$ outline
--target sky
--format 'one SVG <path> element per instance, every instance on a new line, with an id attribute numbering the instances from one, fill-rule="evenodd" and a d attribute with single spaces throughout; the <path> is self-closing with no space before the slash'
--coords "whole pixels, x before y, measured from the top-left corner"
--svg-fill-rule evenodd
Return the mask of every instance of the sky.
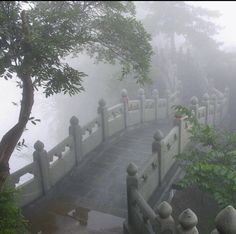
<path id="1" fill-rule="evenodd" d="M 218 10 L 222 15 L 215 22 L 220 25 L 225 27 L 221 30 L 221 31 L 217 38 L 221 41 L 225 43 L 224 48 L 227 49 L 231 47 L 235 47 L 236 49 L 236 24 L 235 26 L 236 18 L 236 1 L 188 1 L 185 3 L 191 4 L 195 6 L 198 6 L 212 10 Z"/>
<path id="2" fill-rule="evenodd" d="M 236 49 L 236 24 L 235 26 L 236 18 L 236 1 L 184 1 L 188 4 L 190 4 L 194 6 L 206 8 L 212 10 L 216 10 L 220 12 L 221 16 L 213 22 L 224 27 L 220 32 L 221 33 L 214 38 L 218 39 L 220 41 L 224 42 L 224 44 L 221 48 L 228 50 L 232 47 L 235 47 L 235 51 Z M 145 11 L 144 6 L 145 8 L 145 3 L 140 1 L 141 2 L 136 2 L 137 10 L 137 16 L 140 20 L 145 17 L 147 11 Z"/>

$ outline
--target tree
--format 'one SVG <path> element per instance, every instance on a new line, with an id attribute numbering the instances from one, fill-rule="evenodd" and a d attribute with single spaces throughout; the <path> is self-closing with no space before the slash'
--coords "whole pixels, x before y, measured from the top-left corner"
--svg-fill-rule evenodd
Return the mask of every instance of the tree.
<path id="1" fill-rule="evenodd" d="M 7 80 L 12 78 L 15 73 L 17 76 L 17 86 L 22 89 L 22 94 L 21 107 L 18 121 L 2 138 L 0 145 L 0 189 L 2 188 L 9 171 L 8 161 L 22 134 L 30 117 L 34 99 L 34 91 L 41 87 L 44 91 L 46 97 L 61 92 L 71 95 L 77 94 L 83 90 L 82 79 L 87 75 L 82 72 L 72 68 L 61 60 L 67 55 L 73 53 L 76 55 L 82 52 L 86 52 L 97 61 L 102 61 L 112 63 L 119 62 L 122 66 L 122 72 L 121 77 L 125 77 L 128 73 L 132 74 L 136 81 L 142 83 L 148 80 L 148 75 L 150 59 L 152 54 L 152 49 L 150 43 L 150 35 L 146 33 L 141 23 L 135 19 L 135 8 L 132 2 L 86 1 L 67 1 L 27 2 L 29 10 L 23 10 L 21 1 L 2 1 L 0 4 L 0 77 Z"/>
<path id="2" fill-rule="evenodd" d="M 188 61 L 189 54 L 187 53 L 188 49 L 192 55 L 191 57 L 192 67 L 195 67 L 194 70 L 198 70 L 200 83 L 206 84 L 206 78 L 209 74 L 209 65 L 214 61 L 218 54 L 219 49 L 219 45 L 213 38 L 219 31 L 220 27 L 213 23 L 212 19 L 219 17 L 221 15 L 216 11 L 212 11 L 198 7 L 196 7 L 182 1 L 159 1 L 157 2 L 151 2 L 145 3 L 144 7 L 148 12 L 143 21 L 145 27 L 152 35 L 152 37 L 157 39 L 153 42 L 154 51 L 158 51 L 159 56 L 153 57 L 153 67 L 158 69 L 158 85 L 160 82 L 165 83 L 166 88 L 174 89 L 176 82 L 176 76 L 180 74 L 185 75 L 186 79 L 182 80 L 184 84 L 191 84 L 195 78 L 186 68 L 190 64 L 185 64 L 183 70 L 180 69 L 179 62 L 180 56 L 187 58 L 182 58 Z M 168 74 L 169 68 L 177 64 L 177 68 L 174 75 Z M 179 53 L 178 48 L 182 45 L 183 49 L 182 53 Z M 156 72 L 154 72 L 153 80 L 157 80 Z M 155 42 L 155 41 L 160 42 L 155 46 Z M 163 59 L 166 62 L 163 64 Z"/>
<path id="3" fill-rule="evenodd" d="M 191 135 L 190 140 L 190 147 L 181 154 L 176 157 L 185 170 L 185 174 L 179 184 L 184 188 L 194 185 L 199 187 L 198 188 L 202 191 L 210 193 L 215 199 L 218 204 L 221 208 L 226 206 L 229 204 L 236 205 L 236 171 L 235 173 L 236 165 L 236 132 L 233 132 L 218 130 L 212 126 L 199 123 L 196 118 L 192 116 L 191 111 L 184 107 L 177 106 L 177 109 L 183 114 L 187 114 L 190 118 L 190 122 L 192 123 L 192 127 L 190 130 Z M 223 185 L 225 189 L 221 189 Z"/>

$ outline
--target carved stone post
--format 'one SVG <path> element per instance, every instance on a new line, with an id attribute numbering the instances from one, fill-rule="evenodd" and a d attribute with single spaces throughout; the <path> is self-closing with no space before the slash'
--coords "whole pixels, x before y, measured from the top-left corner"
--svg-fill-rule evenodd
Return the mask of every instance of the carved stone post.
<path id="1" fill-rule="evenodd" d="M 106 102 L 102 99 L 99 101 L 98 114 L 102 115 L 101 116 L 101 120 L 102 132 L 103 141 L 104 141 L 108 138 L 109 134 L 108 123 L 108 111 L 106 106 Z"/>
<path id="2" fill-rule="evenodd" d="M 224 96 L 225 95 L 221 94 L 218 99 L 218 103 L 220 110 L 220 118 L 219 116 L 220 122 L 223 120 L 224 116 L 223 110 L 224 106 Z"/>
<path id="3" fill-rule="evenodd" d="M 178 145 L 178 154 L 179 154 L 183 151 L 182 146 L 182 142 L 183 126 L 183 117 L 185 117 L 181 114 L 182 115 L 178 114 L 180 115 L 175 115 L 174 124 L 174 126 L 178 126 L 179 130 Z"/>
<path id="4" fill-rule="evenodd" d="M 224 92 L 225 96 L 225 97 L 229 98 L 229 93 L 230 95 L 229 89 L 230 88 L 226 87 Z"/>
<path id="5" fill-rule="evenodd" d="M 159 94 L 157 89 L 154 89 L 152 95 L 154 99 L 154 106 L 155 116 L 155 120 L 159 119 L 158 118 L 158 106 Z"/>
<path id="6" fill-rule="evenodd" d="M 194 110 L 194 114 L 197 119 L 198 119 L 198 110 L 199 106 L 198 102 L 199 104 L 198 99 L 196 96 L 193 96 L 190 101 L 190 107 L 193 112 Z"/>
<path id="7" fill-rule="evenodd" d="M 154 142 L 152 144 L 152 153 L 157 155 L 158 159 L 158 163 L 159 181 L 159 186 L 161 186 L 163 177 L 164 167 L 163 169 L 164 165 L 163 159 L 164 160 L 162 153 L 162 140 L 164 137 L 163 133 L 159 130 L 154 134 L 153 139 L 154 137 Z"/>
<path id="8" fill-rule="evenodd" d="M 217 123 L 216 122 L 217 107 L 217 98 L 215 94 L 214 93 L 211 97 L 211 103 L 214 107 L 214 111 L 213 122 L 214 127 Z"/>
<path id="9" fill-rule="evenodd" d="M 158 214 L 158 219 L 160 226 L 160 234 L 169 232 L 170 233 L 175 233 L 175 222 L 172 216 L 171 217 L 172 212 L 172 208 L 168 202 L 164 201 L 156 208 L 158 209 L 155 209 L 155 213 Z"/>
<path id="10" fill-rule="evenodd" d="M 33 160 L 38 162 L 40 170 L 42 184 L 43 190 L 43 192 L 45 195 L 50 188 L 51 187 L 49 169 L 49 158 L 46 150 L 44 150 L 44 145 L 41 141 L 37 141 L 34 145 L 35 150 L 33 154 Z"/>
<path id="11" fill-rule="evenodd" d="M 205 124 L 208 124 L 209 120 L 208 122 L 209 110 L 209 94 L 207 93 L 206 92 L 203 96 L 203 107 L 204 105 L 206 109 Z"/>
<path id="12" fill-rule="evenodd" d="M 127 91 L 126 89 L 122 89 L 121 93 L 123 105 L 124 122 L 124 128 L 127 128 L 128 124 L 127 125 L 128 110 L 128 98 Z"/>
<path id="13" fill-rule="evenodd" d="M 166 95 L 166 106 L 167 110 L 166 108 L 166 115 L 168 119 L 170 115 L 170 107 L 171 109 L 170 102 L 170 96 L 171 94 L 169 89 L 167 89 L 165 93 L 166 93 L 165 97 Z"/>
<path id="14" fill-rule="evenodd" d="M 229 207 L 224 208 L 216 217 L 215 221 L 216 229 L 211 232 L 211 234 L 235 234 L 236 232 L 236 210 L 231 206 L 227 206 Z"/>
<path id="15" fill-rule="evenodd" d="M 229 89 L 230 88 L 226 87 L 224 93 L 224 94 L 226 101 L 224 109 L 225 107 L 225 115 L 229 110 L 228 111 L 229 105 L 229 98 L 230 94 Z"/>
<path id="16" fill-rule="evenodd" d="M 132 194 L 132 189 L 136 188 L 137 190 L 138 188 L 138 178 L 137 173 L 138 169 L 136 165 L 134 163 L 130 163 L 127 168 L 127 175 L 126 179 L 127 191 L 127 198 L 128 216 L 128 224 L 131 225 L 132 225 L 132 205 L 133 207 L 132 197 L 131 192 Z"/>
<path id="17" fill-rule="evenodd" d="M 143 88 L 140 88 L 138 92 L 139 96 L 140 104 L 140 120 L 142 124 L 145 120 L 145 92 Z"/>
<path id="18" fill-rule="evenodd" d="M 185 209 L 180 215 L 178 219 L 179 219 L 179 225 L 177 227 L 177 233 L 180 234 L 199 234 L 198 230 L 197 230 L 196 226 L 198 222 L 198 219 L 194 212 L 190 209 Z"/>
<path id="19" fill-rule="evenodd" d="M 177 101 L 181 102 L 183 97 L 183 86 L 181 81 L 179 79 L 178 81 L 178 91 L 177 89 L 178 93 L 178 96 L 179 100 Z"/>
<path id="20" fill-rule="evenodd" d="M 79 124 L 79 121 L 77 117 L 73 116 L 70 120 L 69 133 L 69 135 L 73 137 L 73 148 L 75 155 L 76 164 L 77 166 L 79 162 L 81 159 L 83 154 L 82 149 L 82 132 L 81 128 Z"/>

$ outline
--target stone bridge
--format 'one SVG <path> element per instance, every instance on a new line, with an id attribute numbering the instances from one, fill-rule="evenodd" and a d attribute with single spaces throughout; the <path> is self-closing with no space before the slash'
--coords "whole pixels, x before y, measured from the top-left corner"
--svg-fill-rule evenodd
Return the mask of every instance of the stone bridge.
<path id="1" fill-rule="evenodd" d="M 104 100 L 99 100 L 98 115 L 93 120 L 85 126 L 80 126 L 77 117 L 72 117 L 70 121 L 69 134 L 64 140 L 49 151 L 44 150 L 44 144 L 38 140 L 35 144 L 35 150 L 32 163 L 10 175 L 8 183 L 19 189 L 20 193 L 18 201 L 22 207 L 27 218 L 32 222 L 32 233 L 76 233 L 78 227 L 60 221 L 62 216 L 71 217 L 86 225 L 89 211 L 93 210 L 116 216 L 116 223 L 123 223 L 123 218 L 128 218 L 133 211 L 129 204 L 129 186 L 126 192 L 126 170 L 130 162 L 137 164 L 133 168 L 139 167 L 140 183 L 144 185 L 140 192 L 142 199 L 149 201 L 154 192 L 158 194 L 160 200 L 165 194 L 169 196 L 170 184 L 180 173 L 174 162 L 174 155 L 179 154 L 189 140 L 187 130 L 189 126 L 186 119 L 174 120 L 174 111 L 171 107 L 180 103 L 183 86 L 179 83 L 178 89 L 172 93 L 167 91 L 165 97 L 159 97 L 157 89 L 153 91 L 152 98 L 146 98 L 143 88 L 139 90 L 139 98 L 135 100 L 128 100 L 127 90 L 122 90 L 122 102 L 108 109 Z M 201 123 L 219 124 L 226 113 L 228 105 L 228 90 L 223 94 L 205 95 L 201 106 L 195 97 L 191 99 L 191 107 Z M 31 178 L 19 186 L 19 180 L 26 174 L 32 174 Z M 133 173 L 132 168 L 127 173 Z M 110 215 L 104 218 L 109 219 Z M 65 229 L 67 225 L 70 229 Z M 79 233 L 88 233 L 80 231 Z"/>

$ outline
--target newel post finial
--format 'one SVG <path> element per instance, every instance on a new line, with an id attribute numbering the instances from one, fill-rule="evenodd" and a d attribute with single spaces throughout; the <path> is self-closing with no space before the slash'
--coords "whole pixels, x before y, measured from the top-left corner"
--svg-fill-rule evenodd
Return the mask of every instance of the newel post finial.
<path id="1" fill-rule="evenodd" d="M 145 92 L 143 88 L 140 88 L 138 91 L 139 98 L 140 102 L 140 122 L 143 123 L 145 119 Z"/>
<path id="2" fill-rule="evenodd" d="M 171 231 L 171 233 L 174 233 L 175 229 L 175 222 L 171 214 L 172 214 L 172 209 L 171 205 L 168 202 L 164 201 L 154 210 L 157 215 L 158 213 L 158 220 L 160 224 L 160 233 L 164 233 L 166 231 Z"/>
<path id="3" fill-rule="evenodd" d="M 193 111 L 196 118 L 198 118 L 198 114 L 199 102 L 198 98 L 195 96 L 193 96 L 190 100 L 190 107 L 192 111 Z"/>
<path id="4" fill-rule="evenodd" d="M 132 206 L 134 205 L 132 197 L 132 190 L 134 189 L 138 189 L 138 175 L 137 177 L 138 168 L 135 164 L 131 162 L 128 166 L 127 169 L 126 185 L 127 187 L 127 199 L 128 217 L 128 223 L 131 224 L 132 224 L 132 217 L 133 219 L 132 212 Z"/>
<path id="5" fill-rule="evenodd" d="M 82 158 L 83 153 L 82 150 L 82 130 L 79 124 L 79 120 L 76 116 L 72 116 L 70 120 L 69 133 L 69 135 L 73 137 L 73 144 L 71 148 L 73 149 L 75 156 L 76 164 L 77 166 Z"/>
<path id="6" fill-rule="evenodd" d="M 157 89 L 155 89 L 152 91 L 152 95 L 154 100 L 154 103 L 155 107 L 154 105 L 155 115 L 155 120 L 159 119 L 158 118 L 158 107 L 159 93 Z"/>
<path id="7" fill-rule="evenodd" d="M 178 234 L 186 234 L 184 233 L 193 234 L 199 234 L 198 230 L 197 230 L 196 226 L 198 222 L 198 219 L 195 213 L 190 209 L 186 209 L 180 214 L 178 220 L 179 220 L 179 224 L 177 228 Z"/>
<path id="8" fill-rule="evenodd" d="M 121 94 L 123 104 L 123 108 L 124 112 L 123 110 L 124 120 L 124 128 L 127 128 L 128 124 L 128 104 L 129 100 L 127 91 L 126 89 L 122 89 Z"/>
<path id="9" fill-rule="evenodd" d="M 161 141 L 164 137 L 164 135 L 161 130 L 157 130 L 154 135 L 154 137 L 153 135 L 154 140 L 152 144 L 152 153 L 156 153 L 157 152 L 160 150 Z"/>
<path id="10" fill-rule="evenodd" d="M 167 88 L 165 92 L 166 100 L 166 105 L 167 103 L 166 107 L 166 109 L 167 107 L 166 112 L 167 117 L 168 119 L 171 111 L 171 102 L 170 104 L 171 91 L 168 89 Z"/>
<path id="11" fill-rule="evenodd" d="M 50 171 L 49 162 L 49 157 L 47 152 L 44 148 L 44 143 L 38 140 L 34 145 L 35 150 L 33 154 L 33 158 L 34 162 L 37 162 L 39 166 L 40 176 L 41 182 L 42 180 L 43 193 L 46 194 L 48 190 L 49 190 L 51 186 L 50 181 L 50 176 L 49 169 Z"/>
<path id="12" fill-rule="evenodd" d="M 214 94 L 211 95 L 210 102 L 213 106 L 214 110 L 213 110 L 214 112 L 213 115 L 214 113 L 213 118 L 213 124 L 216 125 L 217 123 L 216 122 L 217 108 L 217 98 L 216 94 L 212 93 Z"/>
<path id="13" fill-rule="evenodd" d="M 157 158 L 158 162 L 158 171 L 159 175 L 158 177 L 159 181 L 159 186 L 160 186 L 162 182 L 163 172 L 163 162 L 162 147 L 162 140 L 164 137 L 164 135 L 161 130 L 157 130 L 153 137 L 154 139 L 153 143 L 152 144 L 152 154 L 155 154 Z"/>
<path id="14" fill-rule="evenodd" d="M 216 229 L 212 231 L 212 233 L 210 234 L 235 234 L 236 232 L 236 210 L 231 206 L 227 206 L 227 207 L 220 211 L 220 212 L 216 217 L 215 221 Z"/>
<path id="15" fill-rule="evenodd" d="M 104 99 L 100 99 L 99 102 L 98 110 L 98 114 L 102 115 L 101 116 L 101 120 L 102 132 L 103 141 L 104 141 L 109 137 L 108 120 L 108 112 L 105 100 Z"/>
<path id="16" fill-rule="evenodd" d="M 210 103 L 209 102 L 210 97 L 208 93 L 205 93 L 203 96 L 203 101 L 202 102 L 204 107 L 205 105 L 206 111 L 205 120 L 205 124 L 208 124 L 209 108 Z"/>

